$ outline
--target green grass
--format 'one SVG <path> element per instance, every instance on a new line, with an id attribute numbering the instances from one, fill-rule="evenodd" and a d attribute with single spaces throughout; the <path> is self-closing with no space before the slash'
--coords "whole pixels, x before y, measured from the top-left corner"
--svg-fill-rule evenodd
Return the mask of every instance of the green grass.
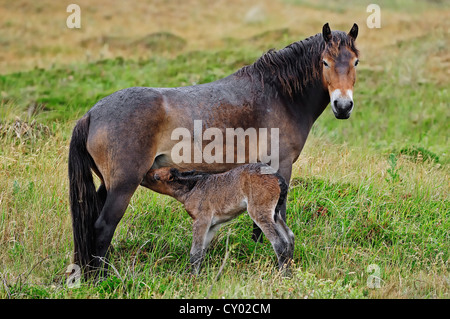
<path id="1" fill-rule="evenodd" d="M 258 245 L 250 239 L 252 221 L 245 214 L 222 228 L 213 242 L 199 277 L 192 277 L 189 272 L 189 253 L 191 241 L 191 220 L 176 201 L 143 189 L 137 190 L 114 236 L 110 277 L 98 285 L 83 281 L 80 288 L 68 288 L 64 273 L 71 262 L 72 248 L 71 222 L 68 205 L 67 154 L 73 123 L 99 99 L 117 90 L 132 86 L 150 86 L 167 87 L 209 82 L 225 76 L 254 61 L 261 53 L 259 47 L 280 47 L 297 39 L 285 31 L 280 39 L 264 35 L 250 44 L 237 39 L 228 39 L 235 49 L 188 52 L 173 58 L 157 56 L 147 60 L 129 60 L 123 58 L 1 75 L 0 132 L 0 298 L 343 298 L 449 298 L 449 261 L 450 226 L 448 134 L 448 82 L 439 82 L 426 72 L 427 64 L 414 64 L 423 56 L 441 51 L 434 41 L 442 35 L 436 34 L 422 42 L 413 37 L 385 48 L 387 54 L 362 57 L 355 92 L 356 107 L 349 121 L 336 121 L 328 108 L 316 124 L 301 156 L 294 168 L 288 201 L 288 225 L 296 235 L 293 278 L 282 278 L 275 269 L 276 257 L 268 241 Z M 368 288 L 369 264 L 380 268 L 381 287 L 377 289 Z M 369 65 L 382 65 L 380 70 Z M 217 279 L 221 265 L 223 270 Z"/>
<path id="2" fill-rule="evenodd" d="M 209 82 L 228 75 L 245 65 L 251 63 L 260 55 L 245 49 L 236 50 L 193 52 L 181 55 L 174 59 L 159 58 L 143 61 L 128 61 L 121 58 L 100 61 L 90 64 L 79 64 L 60 69 L 43 70 L 39 69 L 28 72 L 0 75 L 0 84 L 4 95 L 3 104 L 11 105 L 24 114 L 37 113 L 37 118 L 45 123 L 77 119 L 101 98 L 123 88 L 133 86 L 168 87 L 189 85 Z M 366 69 L 362 66 L 358 73 L 358 82 L 355 89 L 355 97 L 356 109 L 350 121 L 336 121 L 330 112 L 325 112 L 314 129 L 317 135 L 324 135 L 338 143 L 350 142 L 354 145 L 366 145 L 378 149 L 391 148 L 391 152 L 410 147 L 420 147 L 436 155 L 444 163 L 448 163 L 447 140 L 447 127 L 449 91 L 445 85 L 440 86 L 430 82 L 409 82 L 402 84 L 400 80 L 405 74 L 400 70 L 391 70 L 392 74 Z M 398 61 L 405 60 L 398 56 Z"/>
<path id="3" fill-rule="evenodd" d="M 43 111 L 40 118 L 45 121 L 66 120 L 77 118 L 91 107 L 101 98 L 125 87 L 136 86 L 168 87 L 189 85 L 209 82 L 228 75 L 243 66 L 251 63 L 258 57 L 257 53 L 250 54 L 242 51 L 222 51 L 218 52 L 192 52 L 170 59 L 156 57 L 152 59 L 137 61 L 118 58 L 111 60 L 102 60 L 89 64 L 77 64 L 61 69 L 38 69 L 28 72 L 21 72 L 5 75 L 0 75 L 0 84 L 4 96 L 3 100 L 12 103 L 25 112 L 29 109 L 31 105 L 37 104 Z"/>
<path id="4" fill-rule="evenodd" d="M 67 187 L 65 179 L 60 177 L 65 171 L 65 159 L 47 152 L 60 144 L 58 154 L 66 150 L 67 140 L 57 133 L 53 144 L 32 151 L 37 162 L 46 161 L 46 165 L 31 165 L 25 161 L 10 166 L 8 170 L 13 172 L 25 169 L 26 173 L 9 178 L 9 183 L 2 190 L 2 197 L 6 205 L 2 205 L 2 276 L 5 284 L 0 291 L 2 297 L 26 298 L 219 298 L 223 296 L 229 298 L 331 298 L 402 297 L 439 298 L 448 297 L 448 244 L 450 224 L 448 217 L 449 200 L 426 181 L 416 184 L 417 190 L 404 185 L 407 172 L 413 176 L 416 170 L 440 170 L 431 163 L 415 164 L 401 158 L 404 181 L 392 181 L 375 178 L 358 182 L 331 181 L 323 177 L 313 177 L 308 171 L 292 180 L 288 202 L 288 223 L 296 237 L 294 274 L 292 278 L 281 278 L 275 269 L 276 258 L 267 240 L 262 244 L 256 244 L 250 239 L 251 219 L 245 214 L 222 228 L 213 242 L 200 276 L 196 278 L 190 275 L 188 254 L 191 240 L 191 221 L 178 202 L 140 188 L 133 198 L 126 214 L 115 234 L 113 251 L 110 262 L 113 267 L 110 277 L 99 285 L 83 283 L 80 288 L 68 289 L 63 273 L 70 263 L 72 242 L 66 194 Z M 370 263 L 380 266 L 382 282 L 381 291 L 367 288 L 368 269 Z M 215 280 L 227 249 L 230 253 L 219 280 Z M 410 176 L 408 182 L 415 181 Z"/>

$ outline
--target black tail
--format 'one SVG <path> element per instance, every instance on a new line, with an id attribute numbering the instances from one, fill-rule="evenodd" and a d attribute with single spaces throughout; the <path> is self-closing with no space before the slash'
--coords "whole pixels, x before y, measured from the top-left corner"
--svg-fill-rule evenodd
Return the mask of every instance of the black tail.
<path id="1" fill-rule="evenodd" d="M 278 174 L 275 174 L 278 178 L 280 189 L 280 196 L 275 209 L 275 212 L 274 219 L 276 223 L 278 217 L 280 217 L 280 211 L 282 206 L 286 199 L 288 191 L 288 186 L 285 180 L 282 176 L 277 173 Z"/>
<path id="2" fill-rule="evenodd" d="M 74 128 L 70 144 L 68 164 L 68 168 L 70 195 L 70 203 L 72 218 L 74 245 L 74 263 L 82 268 L 87 279 L 91 270 L 96 267 L 93 260 L 95 253 L 95 241 L 94 224 L 102 208 L 103 204 L 96 191 L 91 170 L 94 165 L 93 159 L 87 151 L 86 144 L 88 135 L 90 120 L 90 116 L 86 115 L 80 119 Z"/>

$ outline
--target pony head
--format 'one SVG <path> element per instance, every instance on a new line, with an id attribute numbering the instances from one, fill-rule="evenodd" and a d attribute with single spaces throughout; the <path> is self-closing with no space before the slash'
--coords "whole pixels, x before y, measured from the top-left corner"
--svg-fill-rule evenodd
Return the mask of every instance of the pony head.
<path id="1" fill-rule="evenodd" d="M 354 43 L 358 34 L 358 27 L 355 23 L 348 34 L 340 31 L 332 31 L 327 23 L 323 26 L 322 35 L 325 41 L 325 48 L 322 54 L 322 78 L 324 87 L 328 90 L 330 97 L 330 102 L 332 110 L 336 118 L 341 119 L 349 119 L 354 106 L 353 97 L 353 89 L 356 78 L 356 67 L 359 62 L 359 52 L 356 48 Z"/>

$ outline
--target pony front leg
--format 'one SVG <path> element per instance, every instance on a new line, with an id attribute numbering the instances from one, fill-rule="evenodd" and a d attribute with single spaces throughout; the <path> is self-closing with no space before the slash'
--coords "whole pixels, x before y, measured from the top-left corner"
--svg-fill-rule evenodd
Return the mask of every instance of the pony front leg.
<path id="1" fill-rule="evenodd" d="M 290 159 L 289 159 L 282 161 L 280 164 L 279 173 L 285 180 L 288 186 L 289 186 L 292 173 L 292 169 L 293 161 Z M 286 222 L 287 201 L 287 195 L 286 198 L 282 205 L 280 209 L 280 214 L 284 222 Z"/>

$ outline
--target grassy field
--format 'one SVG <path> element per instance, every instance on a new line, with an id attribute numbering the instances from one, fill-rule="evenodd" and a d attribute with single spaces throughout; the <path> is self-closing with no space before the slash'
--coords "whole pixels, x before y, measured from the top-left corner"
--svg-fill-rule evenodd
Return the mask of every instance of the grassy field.
<path id="1" fill-rule="evenodd" d="M 443 1 L 378 1 L 382 11 L 381 29 L 368 29 L 365 22 L 369 14 L 360 1 L 337 1 L 330 5 L 325 1 L 235 1 L 150 1 L 129 5 L 122 1 L 104 1 L 94 5 L 78 0 L 82 12 L 82 29 L 73 31 L 65 26 L 67 1 L 0 1 L 0 15 L 8 18 L 1 21 L 0 54 L 0 298 L 450 298 L 450 287 L 449 118 L 450 45 L 448 36 L 450 9 Z M 283 279 L 275 269 L 276 257 L 268 241 L 258 245 L 250 239 L 252 222 L 246 214 L 221 229 L 213 241 L 200 276 L 189 275 L 189 252 L 191 241 L 191 221 L 180 204 L 170 198 L 140 188 L 135 194 L 113 240 L 110 277 L 98 285 L 82 282 L 80 288 L 67 288 L 65 272 L 71 261 L 73 245 L 68 199 L 67 158 L 71 131 L 76 120 L 102 97 L 122 88 L 133 86 L 171 87 L 209 82 L 225 76 L 250 63 L 270 48 L 279 48 L 319 32 L 326 21 L 335 29 L 349 30 L 354 21 L 361 27 L 357 43 L 361 53 L 354 96 L 356 108 L 348 121 L 337 121 L 328 108 L 318 120 L 294 169 L 289 192 L 287 223 L 296 236 L 293 277 Z M 374 276 L 380 277 L 378 286 L 371 289 Z"/>

